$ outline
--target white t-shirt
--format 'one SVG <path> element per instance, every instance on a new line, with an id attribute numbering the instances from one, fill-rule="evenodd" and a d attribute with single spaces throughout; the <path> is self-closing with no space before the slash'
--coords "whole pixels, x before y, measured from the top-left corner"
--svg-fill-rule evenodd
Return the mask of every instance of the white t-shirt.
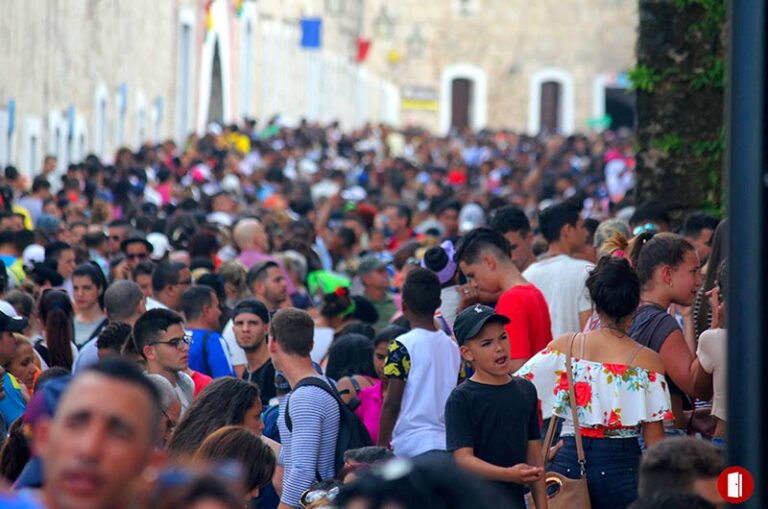
<path id="1" fill-rule="evenodd" d="M 727 360 L 727 331 L 724 329 L 710 329 L 703 332 L 700 336 L 697 351 L 697 355 L 702 368 L 713 376 L 713 394 L 711 414 L 722 420 L 726 420 Z"/>
<path id="2" fill-rule="evenodd" d="M 539 289 L 542 293 L 549 307 L 553 337 L 556 338 L 567 333 L 577 332 L 581 330 L 579 313 L 591 310 L 592 304 L 585 284 L 589 271 L 594 267 L 591 263 L 565 255 L 560 255 L 534 263 L 523 272 L 523 277 Z"/>
<path id="3" fill-rule="evenodd" d="M 161 302 L 153 297 L 147 297 L 146 300 L 146 310 L 159 309 L 170 309 L 165 305 Z"/>
<path id="4" fill-rule="evenodd" d="M 399 351 L 388 354 L 387 365 L 394 360 L 393 354 L 398 356 L 398 373 L 407 377 L 398 420 L 394 428 L 391 442 L 394 454 L 399 457 L 411 458 L 429 451 L 446 449 L 445 407 L 448 398 L 457 384 L 460 366 L 460 355 L 458 345 L 441 330 L 432 332 L 424 329 L 416 328 L 396 339 Z M 403 362 L 404 352 L 402 348 L 406 350 L 410 363 Z"/>
<path id="5" fill-rule="evenodd" d="M 222 337 L 228 348 L 231 362 L 233 366 L 240 365 L 247 365 L 247 359 L 244 350 L 237 344 L 233 327 L 233 321 L 231 318 L 226 324 L 222 333 Z"/>
<path id="6" fill-rule="evenodd" d="M 333 340 L 335 333 L 334 329 L 327 327 L 314 327 L 313 347 L 310 354 L 312 361 L 319 364 L 328 352 L 330 346 Z"/>

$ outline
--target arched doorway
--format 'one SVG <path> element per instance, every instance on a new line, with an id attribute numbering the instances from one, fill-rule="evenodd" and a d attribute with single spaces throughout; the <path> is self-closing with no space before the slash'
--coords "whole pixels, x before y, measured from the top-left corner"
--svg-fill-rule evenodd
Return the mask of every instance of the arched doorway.
<path id="1" fill-rule="evenodd" d="M 528 130 L 530 134 L 537 134 L 543 131 L 569 134 L 573 132 L 574 126 L 574 81 L 571 74 L 561 69 L 549 68 L 536 72 L 530 79 Z"/>
<path id="2" fill-rule="evenodd" d="M 451 65 L 442 72 L 441 80 L 439 117 L 439 124 L 441 133 L 448 133 L 452 128 L 460 129 L 468 127 L 474 130 L 479 130 L 485 127 L 487 118 L 487 77 L 485 71 L 475 66 L 463 64 Z"/>
<path id="3" fill-rule="evenodd" d="M 471 109 L 473 90 L 473 82 L 465 78 L 457 78 L 452 81 L 451 86 L 451 120 L 450 125 L 451 129 L 463 130 L 471 125 Z"/>
<path id="4" fill-rule="evenodd" d="M 635 121 L 635 104 L 636 96 L 634 91 L 630 90 L 630 83 L 626 73 L 607 73 L 596 76 L 593 83 L 593 99 L 592 116 L 597 120 L 610 118 L 610 129 L 628 128 L 634 129 Z"/>
<path id="5" fill-rule="evenodd" d="M 562 87 L 560 83 L 556 81 L 548 81 L 541 84 L 540 115 L 540 130 L 552 133 L 558 131 L 562 125 L 561 111 L 562 97 Z"/>
<path id="6" fill-rule="evenodd" d="M 211 71 L 211 91 L 209 96 L 208 115 L 207 123 L 215 122 L 221 125 L 224 121 L 223 85 L 223 81 L 221 64 L 220 47 L 217 39 L 214 46 L 213 61 Z"/>

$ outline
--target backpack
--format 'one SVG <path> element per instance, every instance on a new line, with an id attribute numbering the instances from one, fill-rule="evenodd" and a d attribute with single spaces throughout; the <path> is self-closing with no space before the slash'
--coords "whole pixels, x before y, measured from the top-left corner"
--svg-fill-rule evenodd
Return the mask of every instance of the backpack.
<path id="1" fill-rule="evenodd" d="M 371 439 L 367 429 L 359 416 L 352 411 L 341 399 L 335 389 L 330 386 L 326 381 L 316 377 L 307 377 L 302 380 L 294 387 L 293 391 L 306 386 L 312 386 L 320 388 L 330 395 L 337 401 L 340 411 L 339 432 L 336 445 L 334 468 L 337 475 L 344 465 L 344 453 L 349 450 L 372 445 Z M 289 412 L 290 397 L 286 400 L 285 423 L 288 430 L 292 432 L 292 423 Z M 321 476 L 316 472 L 317 479 L 322 480 Z"/>

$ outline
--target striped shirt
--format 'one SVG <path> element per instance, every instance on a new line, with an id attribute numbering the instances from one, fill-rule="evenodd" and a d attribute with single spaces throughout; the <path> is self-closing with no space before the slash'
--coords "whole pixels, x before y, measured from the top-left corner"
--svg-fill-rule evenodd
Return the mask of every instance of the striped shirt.
<path id="1" fill-rule="evenodd" d="M 300 498 L 303 492 L 316 482 L 318 473 L 322 480 L 333 479 L 335 475 L 335 455 L 340 423 L 340 412 L 337 401 L 322 389 L 311 386 L 304 386 L 293 392 L 281 401 L 278 423 L 282 445 L 279 461 L 284 467 L 284 474 L 282 502 L 293 507 L 300 507 Z M 285 420 L 285 406 L 290 399 L 289 408 L 293 432 L 288 430 Z"/>

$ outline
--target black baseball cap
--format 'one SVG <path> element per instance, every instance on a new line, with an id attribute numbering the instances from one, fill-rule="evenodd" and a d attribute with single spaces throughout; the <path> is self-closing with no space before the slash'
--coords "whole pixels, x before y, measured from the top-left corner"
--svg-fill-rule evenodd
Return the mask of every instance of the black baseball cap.
<path id="1" fill-rule="evenodd" d="M 269 323 L 270 314 L 265 305 L 260 301 L 253 299 L 249 299 L 240 302 L 235 306 L 232 317 L 233 321 L 240 313 L 251 313 L 259 316 L 264 323 Z"/>
<path id="2" fill-rule="evenodd" d="M 479 334 L 486 323 L 493 322 L 504 324 L 508 324 L 511 320 L 505 316 L 496 313 L 494 309 L 488 306 L 478 304 L 460 312 L 454 322 L 454 333 L 459 345 L 463 345 L 465 342 L 474 338 Z"/>
<path id="3" fill-rule="evenodd" d="M 24 331 L 28 324 L 28 319 L 21 317 L 11 317 L 0 311 L 0 331 L 6 331 L 16 333 L 20 333 Z"/>
<path id="4" fill-rule="evenodd" d="M 150 254 L 151 254 L 154 248 L 152 244 L 147 240 L 145 235 L 140 232 L 131 232 L 128 237 L 121 242 L 120 248 L 123 253 L 125 253 L 129 245 L 135 243 L 140 243 L 144 244 Z"/>

